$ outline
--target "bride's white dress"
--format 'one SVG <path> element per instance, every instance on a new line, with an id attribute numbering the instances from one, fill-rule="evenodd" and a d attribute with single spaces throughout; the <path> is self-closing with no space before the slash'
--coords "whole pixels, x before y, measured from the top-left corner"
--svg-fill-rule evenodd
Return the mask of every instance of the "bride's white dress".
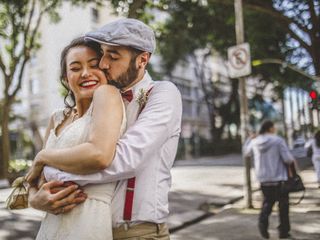
<path id="1" fill-rule="evenodd" d="M 107 240 L 112 239 L 112 223 L 110 206 L 116 183 L 109 183 L 105 184 L 89 184 L 82 187 L 88 196 L 85 202 L 77 206 L 71 211 L 67 213 L 56 215 L 47 213 L 41 224 L 36 240 L 77 240 L 81 239 L 86 240 Z M 88 137 L 92 120 L 92 111 L 93 103 L 82 117 L 76 120 L 62 130 L 59 136 L 56 136 L 56 129 L 64 119 L 63 111 L 61 110 L 54 113 L 53 117 L 54 123 L 54 127 L 51 131 L 46 144 L 46 148 L 57 149 L 71 147 L 86 142 Z M 65 178 L 76 181 L 76 175 L 74 175 L 46 166 L 44 170 L 45 176 L 47 181 L 52 180 L 64 180 Z M 120 135 L 124 132 L 126 125 L 126 119 L 124 115 L 122 122 Z M 90 173 L 87 178 L 90 179 Z"/>

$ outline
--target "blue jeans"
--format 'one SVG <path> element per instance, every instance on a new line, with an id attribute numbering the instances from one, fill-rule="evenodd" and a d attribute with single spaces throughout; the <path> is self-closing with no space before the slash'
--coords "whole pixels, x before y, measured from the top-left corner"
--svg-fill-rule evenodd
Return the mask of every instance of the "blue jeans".
<path id="1" fill-rule="evenodd" d="M 275 202 L 278 202 L 279 215 L 279 219 L 280 225 L 279 223 L 278 229 L 280 234 L 286 234 L 290 231 L 289 210 L 289 194 L 286 192 L 282 191 L 281 185 L 280 181 L 279 183 L 273 186 L 265 185 L 262 182 L 261 187 L 261 188 L 263 195 L 263 203 L 260 214 L 259 219 L 259 223 L 263 225 L 266 229 L 268 229 L 269 223 L 269 217 L 272 211 L 273 205 L 274 207 Z"/>

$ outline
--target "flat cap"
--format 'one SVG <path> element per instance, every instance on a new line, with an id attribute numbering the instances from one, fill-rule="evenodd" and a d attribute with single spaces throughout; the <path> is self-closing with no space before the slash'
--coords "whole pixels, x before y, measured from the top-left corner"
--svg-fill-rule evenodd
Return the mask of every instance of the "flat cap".
<path id="1" fill-rule="evenodd" d="M 151 53 L 153 53 L 156 47 L 154 31 L 148 26 L 142 22 L 138 20 L 129 18 L 125 18 L 111 22 L 96 30 L 89 32 L 85 34 L 85 40 L 92 40 L 104 44 L 112 45 L 117 46 L 125 46 L 144 51 Z"/>

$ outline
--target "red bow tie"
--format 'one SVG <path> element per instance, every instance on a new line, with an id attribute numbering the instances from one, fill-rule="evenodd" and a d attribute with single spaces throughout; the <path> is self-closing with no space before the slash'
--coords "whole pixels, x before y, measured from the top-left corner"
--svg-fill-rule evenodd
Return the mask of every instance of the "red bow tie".
<path id="1" fill-rule="evenodd" d="M 122 93 L 121 94 L 123 99 L 125 99 L 129 102 L 131 102 L 133 98 L 133 94 L 132 90 L 128 90 Z"/>

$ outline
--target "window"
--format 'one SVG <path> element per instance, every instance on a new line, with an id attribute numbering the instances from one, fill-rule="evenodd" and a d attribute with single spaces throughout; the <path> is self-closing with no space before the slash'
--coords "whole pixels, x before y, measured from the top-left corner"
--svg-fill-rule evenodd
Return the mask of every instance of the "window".
<path id="1" fill-rule="evenodd" d="M 34 78 L 32 79 L 30 79 L 29 86 L 30 93 L 34 95 L 34 94 L 38 94 L 40 91 L 40 83 L 38 79 Z"/>

